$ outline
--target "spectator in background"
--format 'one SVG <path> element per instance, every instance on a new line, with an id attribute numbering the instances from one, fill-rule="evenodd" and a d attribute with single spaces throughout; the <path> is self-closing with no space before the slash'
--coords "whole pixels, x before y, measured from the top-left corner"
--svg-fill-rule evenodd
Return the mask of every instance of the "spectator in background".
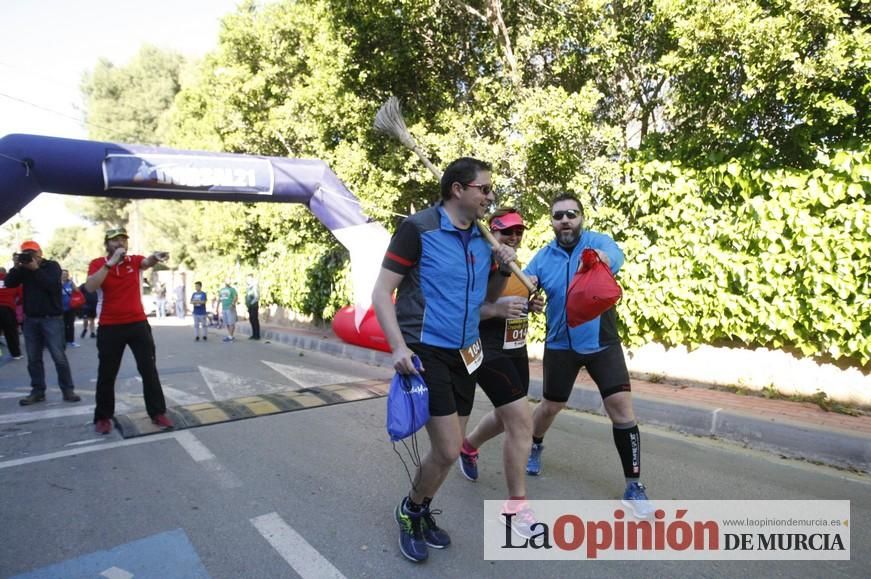
<path id="1" fill-rule="evenodd" d="M 90 328 L 90 338 L 96 338 L 96 326 L 95 321 L 97 316 L 98 302 L 98 296 L 97 292 L 93 292 L 87 291 L 86 284 L 83 283 L 78 287 L 85 297 L 85 304 L 81 309 L 81 317 L 83 321 L 83 329 L 81 334 L 81 338 L 85 338 Z"/>
<path id="2" fill-rule="evenodd" d="M 20 286 L 16 288 L 7 288 L 5 285 L 5 279 L 7 272 L 6 268 L 0 267 L 0 329 L 4 334 L 7 346 L 10 354 L 14 360 L 18 360 L 22 359 L 22 355 L 18 330 L 18 324 L 16 314 L 16 306 L 20 303 L 22 295 L 22 289 Z"/>
<path id="3" fill-rule="evenodd" d="M 74 341 L 76 310 L 71 307 L 70 303 L 72 295 L 77 288 L 71 279 L 68 270 L 63 269 L 61 275 L 62 289 L 62 299 L 64 330 L 64 334 L 66 345 L 73 348 L 79 348 L 79 344 Z"/>
<path id="4" fill-rule="evenodd" d="M 259 288 L 256 280 L 253 275 L 249 275 L 247 279 L 247 286 L 245 300 L 248 312 L 249 320 L 251 326 L 252 334 L 249 339 L 254 340 L 260 340 L 259 307 Z"/>
<path id="5" fill-rule="evenodd" d="M 156 303 L 157 309 L 157 317 L 162 318 L 166 317 L 166 295 L 167 293 L 165 284 L 159 283 L 157 287 L 156 295 L 157 297 Z"/>
<path id="6" fill-rule="evenodd" d="M 58 382 L 63 394 L 63 401 L 76 402 L 82 400 L 75 392 L 69 364 L 64 350 L 64 334 L 63 311 L 61 296 L 61 267 L 56 261 L 43 259 L 40 246 L 34 241 L 25 241 L 21 246 L 21 252 L 14 256 L 15 264 L 4 279 L 6 287 L 15 288 L 19 286 L 23 287 L 24 327 L 25 344 L 28 360 L 28 370 L 31 380 L 31 394 L 19 401 L 20 405 L 25 406 L 46 401 L 46 384 L 43 360 L 43 349 L 48 349 L 57 370 Z"/>
<path id="7" fill-rule="evenodd" d="M 186 310 L 185 303 L 185 288 L 184 283 L 182 280 L 175 289 L 175 314 L 178 319 L 184 319 Z"/>
<path id="8" fill-rule="evenodd" d="M 223 321 L 227 328 L 228 334 L 223 340 L 225 342 L 231 342 L 235 340 L 234 336 L 235 326 L 237 321 L 236 306 L 238 302 L 238 295 L 236 290 L 232 287 L 229 279 L 225 281 L 225 285 L 219 292 L 219 300 L 222 312 Z"/>
<path id="9" fill-rule="evenodd" d="M 207 300 L 207 294 L 202 291 L 202 286 L 201 282 L 195 282 L 195 290 L 192 295 L 191 302 L 193 306 L 192 313 L 194 321 L 195 335 L 195 341 L 200 341 L 200 327 L 202 327 L 203 336 L 202 337 L 203 341 L 207 341 L 208 328 L 208 323 L 206 306 Z"/>

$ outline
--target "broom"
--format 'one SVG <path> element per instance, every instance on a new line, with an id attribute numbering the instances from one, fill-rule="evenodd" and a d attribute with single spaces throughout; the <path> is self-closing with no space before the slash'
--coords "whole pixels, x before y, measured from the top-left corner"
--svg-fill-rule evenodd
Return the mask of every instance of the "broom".
<path id="1" fill-rule="evenodd" d="M 416 142 L 408 130 L 404 121 L 399 101 L 396 96 L 391 96 L 377 112 L 374 123 L 375 130 L 396 139 L 405 147 L 413 151 L 430 172 L 440 181 L 442 176 L 442 171 L 433 164 Z M 509 262 L 509 267 L 531 294 L 537 289 L 529 278 L 524 274 L 516 262 Z M 476 221 L 478 228 L 489 244 L 494 248 L 498 247 L 499 243 L 491 233 L 488 226 L 480 221 Z"/>

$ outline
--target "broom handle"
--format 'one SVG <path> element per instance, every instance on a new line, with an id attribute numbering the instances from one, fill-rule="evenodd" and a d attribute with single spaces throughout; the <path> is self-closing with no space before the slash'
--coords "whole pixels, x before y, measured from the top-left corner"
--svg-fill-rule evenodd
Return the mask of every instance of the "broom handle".
<path id="1" fill-rule="evenodd" d="M 411 146 L 412 151 L 416 154 L 423 164 L 431 171 L 438 181 L 440 181 L 443 175 L 442 171 L 433 164 L 416 143 L 413 143 Z"/>
<path id="2" fill-rule="evenodd" d="M 442 176 L 442 171 L 437 168 L 428 158 L 415 142 L 411 147 L 412 150 L 427 168 L 432 172 L 436 179 L 440 181 Z M 516 262 L 510 262 L 508 266 L 512 273 L 514 273 L 531 294 L 535 293 L 537 288 L 527 276 L 522 271 Z M 491 233 L 488 226 L 479 221 L 476 221 L 478 228 L 489 244 L 494 248 L 498 247 L 499 243 Z"/>

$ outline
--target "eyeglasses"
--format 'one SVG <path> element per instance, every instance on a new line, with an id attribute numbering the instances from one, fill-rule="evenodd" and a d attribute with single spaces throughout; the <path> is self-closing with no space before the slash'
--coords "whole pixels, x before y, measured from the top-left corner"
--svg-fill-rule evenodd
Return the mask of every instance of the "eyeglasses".
<path id="1" fill-rule="evenodd" d="M 554 221 L 561 221 L 564 217 L 568 217 L 569 219 L 573 219 L 577 218 L 581 213 L 577 210 L 573 210 L 565 210 L 555 211 L 551 214 Z"/>
<path id="2" fill-rule="evenodd" d="M 524 232 L 524 227 L 514 226 L 516 227 L 512 227 L 500 230 L 496 230 L 501 234 L 507 236 L 512 236 L 516 235 L 518 236 L 522 236 Z"/>
<path id="3" fill-rule="evenodd" d="M 485 184 L 469 183 L 463 186 L 467 188 L 470 187 L 479 188 L 484 195 L 490 195 L 491 192 L 493 192 L 493 188 L 491 184 Z"/>

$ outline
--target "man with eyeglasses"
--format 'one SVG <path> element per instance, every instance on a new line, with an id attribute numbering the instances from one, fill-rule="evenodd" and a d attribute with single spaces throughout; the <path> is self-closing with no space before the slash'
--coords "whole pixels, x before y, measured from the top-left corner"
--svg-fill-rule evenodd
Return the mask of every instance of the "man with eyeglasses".
<path id="1" fill-rule="evenodd" d="M 444 549 L 450 545 L 450 536 L 435 523 L 431 501 L 459 456 L 463 440 L 462 420 L 467 420 L 473 405 L 477 370 L 483 359 L 479 328 L 479 311 L 485 301 L 497 301 L 508 278 L 498 274 L 493 258 L 503 265 L 515 259 L 514 249 L 504 245 L 492 250 L 476 226 L 476 221 L 484 217 L 495 198 L 492 191 L 490 165 L 474 158 L 459 158 L 447 167 L 440 182 L 442 202 L 409 217 L 400 225 L 386 252 L 372 298 L 378 320 L 391 346 L 394 368 L 402 374 L 416 373 L 413 356 L 418 357 L 421 364 L 420 373 L 428 385 L 430 419 L 426 426 L 431 450 L 421 461 L 409 492 L 395 509 L 394 516 L 400 528 L 400 548 L 403 555 L 416 563 L 428 559 L 428 548 Z M 395 306 L 392 298 L 397 289 Z"/>
<path id="2" fill-rule="evenodd" d="M 125 228 L 115 228 L 107 231 L 104 237 L 106 256 L 97 258 L 91 261 L 85 286 L 88 291 L 96 291 L 98 295 L 100 317 L 97 335 L 97 347 L 99 359 L 96 388 L 95 429 L 98 434 L 107 434 L 111 433 L 115 406 L 115 381 L 122 361 L 125 348 L 129 346 L 134 356 L 143 384 L 143 391 L 146 410 L 153 423 L 160 429 L 169 429 L 174 426 L 166 415 L 166 404 L 156 366 L 155 346 L 151 330 L 142 304 L 140 281 L 141 272 L 168 258 L 168 252 L 156 252 L 147 257 L 127 254 L 128 236 Z"/>
<path id="3" fill-rule="evenodd" d="M 565 407 L 580 369 L 584 366 L 598 387 L 607 413 L 611 420 L 613 437 L 623 469 L 626 485 L 622 501 L 639 518 L 648 518 L 653 511 L 640 480 L 640 461 L 641 451 L 640 434 L 633 411 L 630 380 L 617 330 L 616 313 L 613 307 L 593 320 L 572 328 L 567 325 L 566 304 L 567 294 L 572 278 L 579 268 L 581 255 L 585 248 L 592 248 L 615 275 L 624 263 L 623 253 L 611 237 L 605 234 L 584 230 L 584 212 L 579 200 L 574 194 L 564 193 L 557 196 L 551 204 L 552 227 L 556 238 L 536 254 L 525 271 L 537 277 L 547 296 L 546 316 L 547 332 L 543 365 L 543 399 L 533 412 L 533 443 L 527 465 L 527 473 L 534 476 L 540 475 L 544 436 L 559 412 Z"/>

